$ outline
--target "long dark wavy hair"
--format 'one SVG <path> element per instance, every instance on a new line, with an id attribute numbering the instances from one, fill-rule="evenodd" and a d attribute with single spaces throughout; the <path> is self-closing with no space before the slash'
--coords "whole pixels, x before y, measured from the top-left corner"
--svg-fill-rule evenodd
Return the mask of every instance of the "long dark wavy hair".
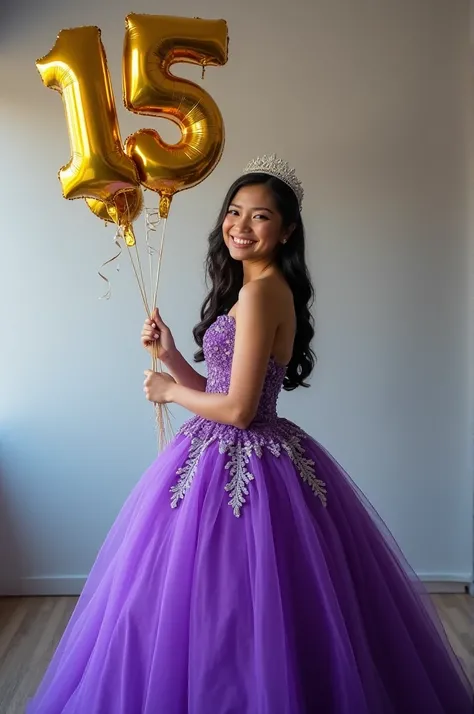
<path id="1" fill-rule="evenodd" d="M 314 297 L 314 290 L 305 260 L 305 242 L 304 229 L 298 204 L 295 194 L 284 182 L 267 174 L 253 173 L 239 177 L 231 186 L 226 196 L 215 227 L 209 237 L 209 248 L 205 263 L 207 284 L 211 285 L 201 309 L 201 321 L 194 327 L 193 334 L 199 348 L 194 357 L 196 362 L 204 361 L 203 340 L 206 331 L 219 315 L 227 314 L 236 302 L 243 283 L 243 269 L 242 262 L 233 259 L 223 239 L 222 227 L 230 205 L 236 194 L 243 186 L 263 184 L 271 191 L 285 228 L 295 225 L 294 229 L 286 244 L 279 244 L 274 260 L 292 291 L 296 316 L 296 331 L 291 359 L 288 365 L 283 385 L 284 390 L 290 391 L 300 386 L 309 386 L 305 381 L 313 370 L 316 358 L 311 346 L 314 333 L 314 324 L 310 310 Z"/>

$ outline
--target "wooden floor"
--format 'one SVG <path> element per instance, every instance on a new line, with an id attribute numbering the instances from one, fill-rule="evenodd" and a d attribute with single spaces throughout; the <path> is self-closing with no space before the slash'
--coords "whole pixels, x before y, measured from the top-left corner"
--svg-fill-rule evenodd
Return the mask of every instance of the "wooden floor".
<path id="1" fill-rule="evenodd" d="M 65 597 L 0 598 L 0 714 L 24 714 L 26 701 L 35 691 L 72 612 L 77 598 Z M 434 595 L 433 599 L 438 609 L 450 640 L 456 653 L 461 659 L 469 676 L 474 684 L 474 599 L 466 595 Z"/>

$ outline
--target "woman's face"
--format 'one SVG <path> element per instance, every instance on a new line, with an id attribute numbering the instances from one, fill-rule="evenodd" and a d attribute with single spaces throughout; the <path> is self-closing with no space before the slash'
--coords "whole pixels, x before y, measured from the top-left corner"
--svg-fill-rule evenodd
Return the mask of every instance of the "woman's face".
<path id="1" fill-rule="evenodd" d="M 227 214 L 222 226 L 223 238 L 232 258 L 239 260 L 255 261 L 272 259 L 278 245 L 286 241 L 290 231 L 283 229 L 282 217 L 278 211 L 272 194 L 264 184 L 256 184 L 243 187 L 236 193 L 229 206 Z"/>

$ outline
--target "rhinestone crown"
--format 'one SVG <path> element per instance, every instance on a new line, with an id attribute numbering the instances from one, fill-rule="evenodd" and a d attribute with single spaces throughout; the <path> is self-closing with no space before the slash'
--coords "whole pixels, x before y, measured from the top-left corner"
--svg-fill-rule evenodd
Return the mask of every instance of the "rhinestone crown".
<path id="1" fill-rule="evenodd" d="M 301 211 L 304 194 L 302 183 L 298 178 L 294 169 L 285 161 L 273 154 L 256 158 L 248 163 L 243 172 L 244 174 L 253 173 L 264 173 L 278 178 L 291 188 L 296 197 Z"/>

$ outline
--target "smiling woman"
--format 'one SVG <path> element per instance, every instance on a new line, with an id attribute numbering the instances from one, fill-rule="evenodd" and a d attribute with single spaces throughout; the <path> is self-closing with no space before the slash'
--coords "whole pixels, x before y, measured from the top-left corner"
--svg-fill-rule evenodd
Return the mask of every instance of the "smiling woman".
<path id="1" fill-rule="evenodd" d="M 284 245 L 295 228 L 295 223 L 288 226 L 283 226 L 283 222 L 271 190 L 264 184 L 250 185 L 241 187 L 229 206 L 222 228 L 224 240 L 233 258 L 253 261 L 272 255 L 279 242 Z M 252 250 L 241 250 L 252 247 Z"/>
<path id="2" fill-rule="evenodd" d="M 312 286 L 305 262 L 300 186 L 285 163 L 267 158 L 256 162 L 229 190 L 216 226 L 209 239 L 208 269 L 212 282 L 195 334 L 208 370 L 206 380 L 178 354 L 171 334 L 158 313 L 143 326 L 142 343 L 148 350 L 159 338 L 170 374 L 146 373 L 145 394 L 150 401 L 177 403 L 194 413 L 133 490 L 104 543 L 73 615 L 28 714 L 221 714 L 225 712 L 248 714 L 421 714 L 472 714 L 472 691 L 427 595 L 374 510 L 333 457 L 296 424 L 277 415 L 277 400 L 282 387 L 292 389 L 304 385 L 313 368 L 311 304 Z"/>
<path id="3" fill-rule="evenodd" d="M 265 157 L 259 164 L 250 163 L 247 170 L 232 185 L 228 191 L 214 229 L 209 236 L 209 249 L 205 265 L 212 285 L 201 309 L 201 321 L 194 329 L 194 336 L 200 348 L 195 355 L 197 361 L 203 360 L 202 342 L 206 331 L 220 314 L 229 314 L 238 303 L 241 287 L 258 275 L 267 275 L 271 268 L 285 290 L 292 293 L 290 323 L 292 336 L 286 335 L 284 326 L 278 329 L 277 339 L 290 339 L 291 351 L 283 384 L 285 390 L 292 390 L 299 386 L 307 386 L 306 380 L 314 367 L 315 357 L 311 344 L 314 334 L 313 320 L 310 310 L 314 292 L 305 257 L 305 236 L 300 209 L 303 193 L 300 182 L 289 168 L 280 170 L 280 177 L 262 171 L 269 159 Z M 282 175 L 292 181 L 293 188 L 282 179 Z M 277 297 L 269 295 L 270 305 Z M 275 158 L 276 166 L 280 169 L 279 160 Z"/>

